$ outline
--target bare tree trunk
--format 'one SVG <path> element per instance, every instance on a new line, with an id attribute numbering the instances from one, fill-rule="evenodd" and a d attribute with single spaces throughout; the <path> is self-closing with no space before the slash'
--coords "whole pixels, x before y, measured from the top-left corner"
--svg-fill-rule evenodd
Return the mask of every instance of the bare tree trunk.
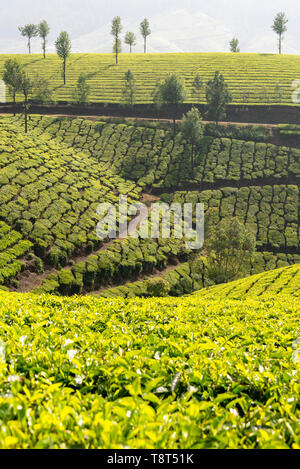
<path id="1" fill-rule="evenodd" d="M 27 95 L 25 95 L 24 113 L 25 121 L 25 133 L 29 132 L 28 131 L 28 108 L 27 99 Z"/>
<path id="2" fill-rule="evenodd" d="M 14 112 L 14 116 L 16 116 L 16 93 L 14 89 L 13 94 L 13 100 Z"/>
<path id="3" fill-rule="evenodd" d="M 115 50 L 116 54 L 116 64 L 118 64 L 118 39 L 116 36 L 116 41 L 115 45 L 116 51 Z"/>
<path id="4" fill-rule="evenodd" d="M 191 151 L 191 159 L 192 173 L 194 170 L 194 145 L 192 142 Z"/>
<path id="5" fill-rule="evenodd" d="M 28 44 L 29 54 L 31 54 L 31 45 L 30 38 L 28 38 Z"/>
<path id="6" fill-rule="evenodd" d="M 144 53 L 146 53 L 146 37 L 144 37 Z"/>
<path id="7" fill-rule="evenodd" d="M 44 37 L 43 44 L 43 56 L 45 60 L 46 57 L 46 41 Z"/>
<path id="8" fill-rule="evenodd" d="M 282 46 L 282 35 L 280 32 L 279 37 L 279 54 L 281 54 Z"/>
<path id="9" fill-rule="evenodd" d="M 66 58 L 64 58 L 63 67 L 64 84 L 65 86 L 66 84 Z"/>
<path id="10" fill-rule="evenodd" d="M 130 43 L 130 53 L 132 53 L 132 45 Z"/>

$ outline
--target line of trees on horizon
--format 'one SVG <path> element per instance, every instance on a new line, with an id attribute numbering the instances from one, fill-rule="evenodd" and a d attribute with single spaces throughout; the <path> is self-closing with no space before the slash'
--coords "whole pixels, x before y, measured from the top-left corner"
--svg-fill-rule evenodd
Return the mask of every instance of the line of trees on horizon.
<path id="1" fill-rule="evenodd" d="M 115 54 L 116 60 L 116 64 L 118 64 L 118 54 L 121 53 L 121 41 L 120 36 L 123 28 L 120 16 L 117 16 L 113 18 L 111 26 L 111 34 L 114 38 L 113 47 L 113 51 Z M 144 42 L 144 53 L 146 53 L 147 43 L 147 38 L 151 33 L 150 25 L 149 21 L 146 17 L 140 24 L 140 32 L 143 38 Z M 127 31 L 125 35 L 124 40 L 125 44 L 129 45 L 130 54 L 132 51 L 132 47 L 136 45 L 136 37 L 133 32 Z"/>
<path id="2" fill-rule="evenodd" d="M 30 23 L 23 26 L 19 26 L 18 29 L 23 37 L 27 38 L 28 53 L 31 54 L 31 43 L 32 39 L 39 36 L 42 40 L 42 49 L 44 58 L 46 58 L 46 51 L 47 39 L 50 33 L 50 28 L 46 20 L 43 20 L 37 25 Z M 121 51 L 121 42 L 120 35 L 123 28 L 120 17 L 118 16 L 113 18 L 111 26 L 111 33 L 114 37 L 113 52 L 116 56 L 116 63 L 118 63 L 118 55 Z M 140 34 L 142 35 L 144 43 L 144 53 L 146 53 L 147 45 L 147 38 L 151 33 L 149 20 L 146 17 L 140 24 Z M 124 38 L 125 44 L 129 45 L 130 53 L 132 52 L 132 48 L 136 45 L 136 35 L 132 31 L 127 31 Z M 60 35 L 60 41 L 62 34 L 67 35 L 66 31 L 63 31 Z M 55 43 L 56 49 L 58 40 Z M 68 40 L 70 43 L 70 39 L 68 36 Z"/>
<path id="3" fill-rule="evenodd" d="M 46 20 L 43 20 L 37 25 L 31 23 L 24 26 L 19 26 L 18 28 L 22 36 L 27 38 L 27 44 L 29 55 L 31 52 L 31 40 L 35 37 L 39 36 L 42 40 L 42 50 L 44 58 L 46 58 L 46 46 L 48 41 L 47 39 L 50 33 L 50 28 Z M 287 30 L 288 18 L 284 12 L 279 12 L 275 17 L 271 27 L 278 37 L 278 50 L 280 55 L 282 52 L 282 43 L 284 38 L 284 34 Z M 121 33 L 123 29 L 120 16 L 115 16 L 112 21 L 110 34 L 114 37 L 113 48 L 113 52 L 115 55 L 116 64 L 118 64 L 118 56 L 122 49 Z M 140 34 L 142 35 L 144 43 L 144 53 L 146 53 L 147 47 L 147 39 L 151 32 L 149 20 L 146 17 L 140 24 Z M 127 31 L 124 37 L 124 43 L 129 46 L 129 52 L 132 53 L 132 49 L 136 44 L 137 38 L 134 32 L 130 31 Z M 233 37 L 229 43 L 229 50 L 233 53 L 240 53 L 239 38 Z M 67 34 L 64 30 L 63 34 Z M 57 40 L 55 44 L 57 47 Z"/>
<path id="4" fill-rule="evenodd" d="M 274 19 L 273 23 L 271 27 L 273 31 L 277 34 L 278 38 L 278 46 L 279 54 L 283 53 L 282 52 L 282 43 L 284 38 L 283 34 L 287 31 L 287 27 L 288 19 L 285 13 L 283 12 L 279 12 Z M 238 39 L 234 37 L 230 42 L 229 44 L 230 50 L 232 53 L 238 53 L 240 52 L 239 41 Z"/>

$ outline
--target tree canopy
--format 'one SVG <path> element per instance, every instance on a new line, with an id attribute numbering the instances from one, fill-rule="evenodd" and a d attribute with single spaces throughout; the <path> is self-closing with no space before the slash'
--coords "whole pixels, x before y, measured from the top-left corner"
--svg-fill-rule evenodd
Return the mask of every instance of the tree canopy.
<path id="1" fill-rule="evenodd" d="M 120 50 L 121 44 L 120 38 L 119 37 L 122 31 L 122 27 L 121 20 L 120 16 L 117 16 L 113 18 L 111 26 L 111 35 L 114 36 L 114 40 L 115 40 L 113 49 L 115 53 L 116 60 L 116 64 L 118 64 L 118 55 Z"/>
<path id="2" fill-rule="evenodd" d="M 209 216 L 205 218 L 205 224 L 210 225 L 205 229 L 206 233 L 204 246 L 207 257 L 207 272 L 210 279 L 216 284 L 229 282 L 244 275 L 248 269 L 255 252 L 256 244 L 256 240 L 254 234 L 248 230 L 242 222 L 237 218 L 230 218 L 224 219 L 218 223 L 213 223 L 214 216 Z"/>
<path id="3" fill-rule="evenodd" d="M 222 118 L 226 118 L 226 111 L 227 105 L 231 102 L 232 98 L 227 85 L 223 76 L 219 71 L 216 71 L 213 79 L 208 82 L 206 86 L 207 113 L 209 118 L 215 121 L 217 125 Z"/>
<path id="4" fill-rule="evenodd" d="M 71 52 L 71 41 L 67 32 L 66 31 L 62 31 L 57 39 L 55 43 L 56 49 L 58 55 L 63 61 L 63 74 L 64 84 L 66 84 L 66 62 Z"/>
<path id="5" fill-rule="evenodd" d="M 127 32 L 124 39 L 125 44 L 128 44 L 130 47 L 130 53 L 132 52 L 132 48 L 135 44 L 136 46 L 136 37 L 134 33 L 132 32 Z"/>
<path id="6" fill-rule="evenodd" d="M 32 38 L 37 36 L 38 34 L 38 27 L 34 24 L 26 24 L 25 26 L 21 26 L 18 28 L 20 32 L 23 37 L 27 37 L 28 41 L 28 47 L 29 55 L 31 52 L 31 40 Z"/>
<path id="7" fill-rule="evenodd" d="M 278 35 L 278 40 L 279 54 L 281 54 L 282 50 L 282 45 L 283 35 L 287 30 L 287 26 L 288 20 L 285 13 L 281 12 L 276 15 L 276 16 L 273 22 L 272 27 L 273 31 Z"/>
<path id="8" fill-rule="evenodd" d="M 144 41 L 144 53 L 146 53 L 146 44 L 147 38 L 151 33 L 150 25 L 148 20 L 146 17 L 140 24 L 140 30 L 142 37 L 143 35 Z"/>
<path id="9" fill-rule="evenodd" d="M 165 79 L 159 80 L 154 91 L 153 96 L 153 100 L 158 106 L 165 105 L 173 105 L 174 109 L 173 126 L 174 134 L 176 130 L 176 115 L 178 103 L 179 104 L 183 103 L 187 95 L 183 79 L 179 76 L 173 72 L 173 74 L 169 74 Z"/>
<path id="10" fill-rule="evenodd" d="M 38 28 L 38 35 L 43 39 L 42 46 L 42 47 L 44 58 L 46 57 L 46 50 L 47 36 L 48 36 L 50 32 L 50 28 L 48 24 L 44 19 L 43 21 L 39 23 Z"/>

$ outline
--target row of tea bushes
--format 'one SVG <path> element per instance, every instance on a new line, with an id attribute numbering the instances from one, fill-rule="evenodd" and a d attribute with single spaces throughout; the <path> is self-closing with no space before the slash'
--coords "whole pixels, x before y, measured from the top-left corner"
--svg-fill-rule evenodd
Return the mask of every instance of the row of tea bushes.
<path id="1" fill-rule="evenodd" d="M 202 140 L 197 151 L 194 171 L 192 171 L 189 145 L 183 140 L 180 132 L 173 138 L 172 133 L 161 129 L 156 129 L 119 124 L 100 122 L 96 124 L 86 120 L 69 118 L 57 119 L 33 116 L 31 120 L 31 126 L 38 133 L 42 134 L 46 131 L 66 144 L 89 153 L 92 157 L 102 162 L 105 167 L 112 170 L 126 179 L 134 180 L 141 187 L 173 188 L 187 183 L 200 184 L 226 183 L 227 185 L 231 182 L 248 184 L 270 178 L 275 182 L 285 178 L 297 178 L 300 174 L 300 150 L 266 143 L 243 140 L 235 138 L 215 137 L 207 135 Z"/>
<path id="2" fill-rule="evenodd" d="M 299 287 L 300 281 L 300 272 L 299 265 L 292 265 L 289 267 L 285 267 L 260 274 L 255 275 L 247 278 L 241 279 L 231 283 L 212 287 L 199 293 L 199 295 L 208 298 L 215 298 L 215 294 L 218 293 L 223 298 L 244 300 L 248 297 L 260 297 L 267 295 L 279 296 L 283 293 L 299 297 L 300 293 Z"/>
<path id="3" fill-rule="evenodd" d="M 205 258 L 199 258 L 191 262 L 186 262 L 171 270 L 166 273 L 159 274 L 154 278 L 162 279 L 167 282 L 168 288 L 167 294 L 173 296 L 178 297 L 207 287 L 213 284 L 207 275 L 205 265 Z M 300 254 L 274 254 L 270 252 L 257 252 L 248 272 L 249 276 L 254 274 L 281 268 L 298 263 L 300 263 Z M 152 277 L 147 277 L 142 280 L 115 287 L 109 288 L 94 294 L 94 296 L 107 298 L 116 297 L 132 298 L 133 297 L 145 297 L 152 296 L 149 294 L 148 281 Z"/>
<path id="4" fill-rule="evenodd" d="M 195 191 L 187 192 L 183 191 L 172 194 L 163 194 L 161 197 L 162 200 L 169 203 L 175 202 L 180 203 L 203 203 L 206 209 L 215 209 L 219 219 L 233 217 L 237 217 L 245 223 L 246 227 L 252 231 L 256 236 L 258 246 L 268 246 L 268 250 L 284 250 L 289 249 L 295 252 L 299 250 L 299 214 L 300 210 L 299 199 L 299 187 L 295 185 L 276 185 L 272 186 L 267 185 L 263 186 L 253 186 L 237 188 L 232 188 L 228 187 L 220 189 L 199 192 Z"/>
<path id="5" fill-rule="evenodd" d="M 24 255 L 30 251 L 32 247 L 32 243 L 30 241 L 23 239 L 20 233 L 14 230 L 4 222 L 0 220 L 0 285 L 9 284 L 24 268 L 24 264 L 21 259 Z"/>
<path id="6" fill-rule="evenodd" d="M 125 182 L 122 178 L 103 169 L 102 164 L 84 153 L 77 153 L 71 149 L 44 136 L 24 135 L 15 127 L 1 121 L 0 126 L 1 141 L 0 146 L 1 159 L 0 164 L 0 217 L 33 243 L 35 253 L 51 266 L 63 266 L 72 256 L 99 249 L 101 242 L 96 233 L 96 225 L 100 218 L 97 214 L 97 207 L 102 202 L 118 203 L 120 194 L 127 195 L 129 203 L 137 201 L 140 196 L 140 190 L 131 182 Z"/>
<path id="7" fill-rule="evenodd" d="M 157 240 L 128 238 L 123 240 L 115 240 L 107 248 L 87 257 L 86 261 L 76 263 L 70 268 L 61 270 L 56 274 L 50 274 L 43 282 L 36 292 L 59 293 L 65 295 L 78 294 L 84 291 L 89 291 L 96 290 L 103 286 L 113 283 L 122 283 L 127 280 L 138 278 L 141 275 L 151 274 L 155 269 L 163 270 L 170 264 L 186 260 L 187 252 L 185 246 L 180 239 L 159 239 Z"/>

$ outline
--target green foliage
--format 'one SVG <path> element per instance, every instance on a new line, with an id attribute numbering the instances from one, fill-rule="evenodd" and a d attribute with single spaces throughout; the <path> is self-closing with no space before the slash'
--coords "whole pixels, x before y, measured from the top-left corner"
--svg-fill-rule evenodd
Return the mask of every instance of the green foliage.
<path id="1" fill-rule="evenodd" d="M 146 53 L 146 42 L 147 38 L 151 33 L 151 31 L 149 21 L 146 17 L 140 24 L 140 32 L 143 37 L 144 41 L 144 53 Z"/>
<path id="2" fill-rule="evenodd" d="M 114 36 L 113 52 L 115 53 L 116 60 L 116 64 L 118 64 L 118 56 L 121 51 L 121 42 L 119 37 L 122 31 L 121 17 L 117 16 L 113 18 L 111 26 L 111 35 Z"/>
<path id="3" fill-rule="evenodd" d="M 129 196 L 129 201 L 136 201 L 140 192 L 132 182 L 128 183 L 102 166 L 96 159 L 84 153 L 76 152 L 72 149 L 51 139 L 51 134 L 39 135 L 31 128 L 31 136 L 25 136 L 18 128 L 7 122 L 0 124 L 1 145 L 0 150 L 2 157 L 0 167 L 0 215 L 11 225 L 16 225 L 22 236 L 34 245 L 34 250 L 44 263 L 56 267 L 65 265 L 70 257 L 100 247 L 101 241 L 90 231 L 95 230 L 98 221 L 96 209 L 100 201 L 117 202 L 119 191 Z M 60 120 L 61 129 L 67 123 Z M 52 120 L 53 126 L 57 125 L 57 121 Z M 4 154 L 7 149 L 11 149 L 9 153 Z"/>
<path id="4" fill-rule="evenodd" d="M 216 71 L 213 79 L 208 82 L 206 86 L 207 113 L 209 119 L 213 120 L 217 123 L 222 119 L 226 117 L 226 108 L 228 104 L 232 101 L 232 97 L 228 89 L 228 86 L 225 82 L 224 76 L 219 72 L 221 71 Z"/>
<path id="5" fill-rule="evenodd" d="M 44 59 L 46 56 L 46 50 L 47 36 L 48 36 L 50 32 L 50 28 L 48 24 L 45 20 L 44 20 L 40 22 L 38 26 L 38 33 L 39 37 L 43 39 L 42 46 L 43 53 Z"/>
<path id="6" fill-rule="evenodd" d="M 199 74 L 200 73 L 197 73 L 192 83 L 192 93 L 197 99 L 198 102 L 200 95 L 200 91 L 201 91 L 203 87 L 203 83 L 201 78 Z"/>
<path id="7" fill-rule="evenodd" d="M 136 45 L 136 37 L 134 33 L 132 32 L 127 32 L 124 39 L 125 44 L 128 44 L 130 47 L 130 54 L 132 51 L 132 47 Z"/>
<path id="8" fill-rule="evenodd" d="M 182 135 L 185 140 L 190 143 L 191 147 L 191 161 L 192 171 L 194 168 L 194 151 L 199 144 L 203 136 L 204 128 L 201 115 L 197 109 L 194 107 L 184 115 L 182 119 L 181 129 Z"/>
<path id="9" fill-rule="evenodd" d="M 244 300 L 248 298 L 254 298 L 266 296 L 273 297 L 275 298 L 281 294 L 292 295 L 299 298 L 299 291 L 300 269 L 299 264 L 286 267 L 278 268 L 242 279 L 237 280 L 228 284 L 213 286 L 196 293 L 196 295 L 205 298 L 216 298 L 217 296 L 222 297 L 223 300 L 228 299 L 233 299 Z"/>
<path id="10" fill-rule="evenodd" d="M 175 105 L 179 104 L 183 102 L 186 96 L 185 86 L 183 80 L 178 75 L 174 74 L 169 74 L 165 79 L 161 79 L 158 83 L 156 88 L 154 91 L 154 102 L 160 105 L 164 104 Z"/>
<path id="11" fill-rule="evenodd" d="M 219 223 L 208 227 L 207 234 L 204 247 L 207 254 L 207 267 L 208 277 L 216 284 L 229 282 L 243 275 L 248 271 L 250 263 L 254 256 L 256 243 L 255 236 L 236 218 L 223 220 Z"/>
<path id="12" fill-rule="evenodd" d="M 278 126 L 281 138 L 282 137 L 299 137 L 300 135 L 300 125 L 288 124 L 279 124 Z"/>
<path id="13" fill-rule="evenodd" d="M 276 294 L 271 290 L 259 296 L 254 292 L 243 300 L 227 298 L 223 286 L 190 297 L 178 299 L 126 299 L 60 298 L 47 295 L 37 296 L 0 292 L 0 361 L 3 395 L 0 401 L 0 447 L 4 449 L 131 448 L 179 449 L 184 448 L 229 449 L 300 448 L 299 423 L 300 414 L 295 396 L 299 394 L 298 332 L 299 328 L 299 297 L 289 295 L 283 290 Z M 283 270 L 281 287 L 288 281 L 288 270 Z M 290 278 L 298 274 L 293 267 Z"/>
<path id="14" fill-rule="evenodd" d="M 180 104 L 183 103 L 186 97 L 186 91 L 184 81 L 179 75 L 174 73 L 168 75 L 165 79 L 159 79 L 153 92 L 153 100 L 158 106 L 165 105 L 171 105 L 174 107 L 174 111 L 176 111 L 176 107 Z M 175 135 L 175 115 L 173 121 L 174 131 Z"/>
<path id="15" fill-rule="evenodd" d="M 37 102 L 40 103 L 46 104 L 53 103 L 54 101 L 54 91 L 51 86 L 49 80 L 43 77 L 37 77 L 33 84 L 33 93 L 32 100 Z"/>
<path id="16" fill-rule="evenodd" d="M 272 30 L 278 35 L 279 54 L 281 54 L 282 48 L 282 41 L 283 35 L 287 30 L 287 26 L 288 20 L 285 13 L 283 12 L 279 12 L 274 19 L 272 26 Z"/>
<path id="17" fill-rule="evenodd" d="M 25 136 L 20 130 L 21 119 L 4 118 L 0 119 L 1 153 L 0 178 L 0 217 L 20 234 L 22 240 L 32 242 L 32 250 L 44 263 L 45 279 L 38 290 L 63 294 L 88 293 L 129 297 L 146 295 L 146 276 L 158 275 L 169 282 L 171 296 L 180 296 L 212 284 L 202 260 L 197 271 L 186 263 L 188 255 L 181 240 L 153 240 L 131 239 L 103 245 L 94 233 L 97 222 L 96 208 L 101 201 L 116 203 L 120 193 L 129 195 L 129 203 L 139 200 L 141 190 L 162 194 L 161 199 L 167 202 L 192 203 L 203 202 L 206 210 L 214 206 L 216 213 L 216 223 L 225 218 L 238 217 L 255 236 L 259 250 L 244 274 L 255 273 L 299 262 L 298 214 L 299 210 L 298 184 L 292 185 L 288 181 L 296 181 L 300 174 L 300 150 L 258 142 L 260 138 L 266 138 L 265 130 L 239 127 L 206 126 L 205 133 L 197 147 L 194 170 L 192 175 L 188 144 L 180 133 L 174 138 L 168 129 L 118 123 L 101 119 L 97 124 L 83 119 L 56 119 L 32 115 L 29 119 L 30 136 Z M 22 269 L 34 270 L 35 266 L 20 255 L 8 268 L 5 262 L 0 284 L 10 285 L 10 279 L 18 279 Z M 71 281 L 63 288 L 57 274 L 48 276 L 53 265 L 59 271 L 63 268 L 72 273 Z M 187 186 L 196 190 L 186 191 Z"/>
<path id="18" fill-rule="evenodd" d="M 37 36 L 38 34 L 38 28 L 36 25 L 32 24 L 27 24 L 23 27 L 20 27 L 18 28 L 20 32 L 23 37 L 27 37 L 28 41 L 28 49 L 29 55 L 31 52 L 31 40 L 32 38 Z"/>
<path id="19" fill-rule="evenodd" d="M 136 100 L 136 91 L 137 93 L 136 81 L 130 69 L 125 74 L 124 78 L 125 84 L 124 83 L 123 93 L 124 103 L 128 104 L 131 106 L 135 104 Z"/>
<path id="20" fill-rule="evenodd" d="M 56 51 L 58 56 L 62 61 L 63 65 L 62 68 L 62 72 L 64 83 L 65 86 L 66 84 L 66 65 L 68 57 L 70 56 L 72 44 L 68 33 L 66 31 L 62 31 L 58 37 L 55 43 Z"/>
<path id="21" fill-rule="evenodd" d="M 13 229 L 5 223 L 1 221 L 0 224 L 0 285 L 4 284 L 9 285 L 21 271 L 23 267 L 21 259 L 32 248 L 32 244 L 29 240 L 22 239 L 22 235 Z"/>
<path id="22" fill-rule="evenodd" d="M 233 53 L 238 53 L 240 52 L 239 43 L 238 39 L 237 38 L 233 38 L 230 42 L 229 44 L 230 48 L 230 51 Z"/>
<path id="23" fill-rule="evenodd" d="M 15 105 L 16 99 L 16 94 L 22 91 L 22 66 L 17 59 L 7 59 L 4 64 L 3 81 L 8 87 L 13 97 L 13 101 Z"/>
<path id="24" fill-rule="evenodd" d="M 168 281 L 161 277 L 154 277 L 156 278 L 149 279 L 147 282 L 146 290 L 148 295 L 152 297 L 163 297 L 167 296 L 170 290 L 170 285 Z"/>
<path id="25" fill-rule="evenodd" d="M 88 102 L 89 98 L 90 90 L 90 86 L 87 81 L 87 77 L 85 74 L 81 74 L 78 79 L 76 87 L 74 90 L 73 97 L 74 101 L 77 103 L 83 104 Z"/>
<path id="26" fill-rule="evenodd" d="M 297 77 L 300 66 L 300 55 L 294 55 L 258 54 L 248 53 L 232 54 L 233 53 L 169 53 L 124 54 L 118 67 L 112 67 L 112 58 L 110 54 L 79 54 L 73 55 L 67 60 L 70 66 L 67 83 L 63 86 L 59 71 L 61 64 L 61 59 L 55 54 L 47 54 L 47 60 L 40 54 L 19 54 L 18 59 L 21 64 L 26 66 L 26 71 L 33 80 L 37 75 L 42 76 L 49 80 L 55 92 L 55 101 L 72 102 L 72 93 L 81 73 L 88 70 L 91 89 L 90 102 L 122 103 L 122 81 L 125 73 L 129 68 L 136 78 L 137 86 L 137 103 L 153 103 L 152 91 L 158 79 L 171 71 L 178 74 L 184 80 L 187 93 L 184 102 L 192 104 L 206 102 L 205 91 L 205 84 L 213 78 L 215 70 L 220 70 L 226 79 L 232 99 L 232 104 L 266 104 L 262 90 L 263 85 L 267 88 L 270 104 L 293 105 L 291 85 L 293 76 Z M 15 55 L 0 54 L 0 71 L 2 71 L 5 61 L 9 58 L 14 59 Z M 203 85 L 197 92 L 193 87 L 193 82 L 198 74 Z M 278 83 L 281 89 L 281 99 L 278 103 L 276 87 Z M 7 96 L 11 95 L 7 88 Z"/>

